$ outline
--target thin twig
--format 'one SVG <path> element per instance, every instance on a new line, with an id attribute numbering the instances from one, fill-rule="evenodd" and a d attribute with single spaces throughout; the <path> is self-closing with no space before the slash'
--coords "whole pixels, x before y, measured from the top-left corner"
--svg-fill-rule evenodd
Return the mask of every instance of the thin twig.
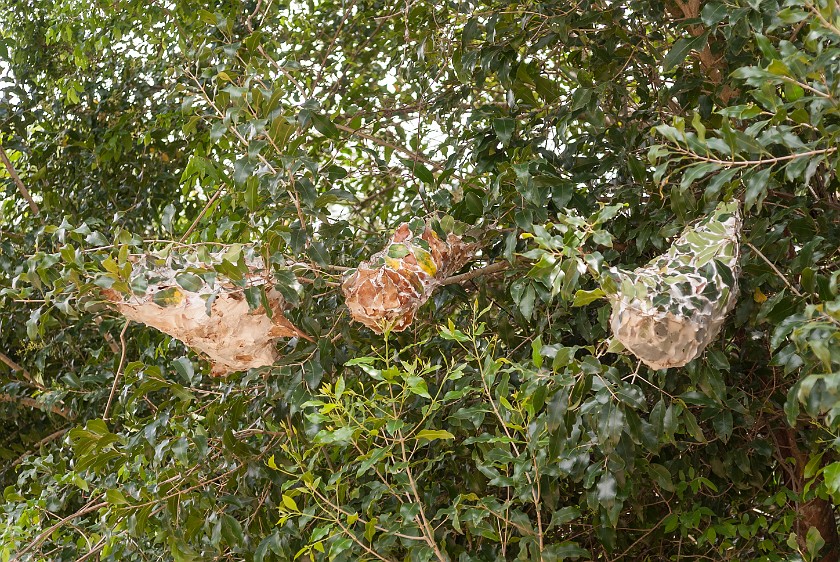
<path id="1" fill-rule="evenodd" d="M 768 194 L 771 195 L 788 200 L 795 200 L 798 196 L 791 193 L 786 192 L 777 190 L 768 190 Z M 822 204 L 829 208 L 836 210 L 840 210 L 840 204 L 830 200 L 822 198 L 817 198 L 816 203 Z"/>
<path id="2" fill-rule="evenodd" d="M 341 20 L 325 52 L 320 64 L 319 69 L 310 89 L 310 97 L 315 97 L 315 90 L 320 83 L 325 69 L 327 61 L 338 38 L 352 10 L 355 6 L 357 0 L 353 0 L 350 5 L 345 9 Z"/>
<path id="3" fill-rule="evenodd" d="M 15 233 L 8 231 L 0 229 L 0 236 L 4 236 L 14 238 L 19 240 L 23 240 L 24 236 L 21 234 Z"/>
<path id="4" fill-rule="evenodd" d="M 100 540 L 90 551 L 76 561 L 77 562 L 83 562 L 88 559 L 95 555 L 104 548 L 106 542 L 109 537 L 105 534 Z"/>
<path id="5" fill-rule="evenodd" d="M 113 353 L 116 354 L 120 352 L 120 348 L 116 341 L 111 334 L 107 331 L 103 330 L 103 337 Z M 97 325 L 101 328 L 102 322 L 103 322 L 101 317 L 97 316 L 94 320 Z"/>
<path id="6" fill-rule="evenodd" d="M 440 171 L 445 170 L 444 166 L 427 158 L 421 154 L 404 147 L 365 133 L 358 129 L 354 129 L 345 125 L 335 123 L 336 128 L 343 131 L 367 140 L 369 140 L 381 146 L 387 147 L 402 153 L 411 158 L 429 165 Z"/>
<path id="7" fill-rule="evenodd" d="M 125 334 L 131 320 L 127 320 L 120 334 L 121 354 L 119 365 L 114 378 L 114 381 L 105 410 L 103 417 L 104 422 L 109 420 L 109 413 L 119 380 L 120 380 L 126 357 L 126 347 Z"/>
<path id="8" fill-rule="evenodd" d="M 102 508 L 108 506 L 108 502 L 91 503 L 96 500 L 92 500 L 87 505 L 74 513 L 62 519 L 44 531 L 25 547 L 11 558 L 10 562 L 16 562 L 22 560 L 23 555 L 29 551 L 37 547 L 56 530 L 71 520 Z"/>
<path id="9" fill-rule="evenodd" d="M 781 272 L 763 253 L 758 250 L 755 246 L 748 242 L 745 244 L 750 248 L 768 264 L 771 268 L 777 275 L 787 286 L 791 291 L 799 297 L 803 296 L 788 280 Z"/>
<path id="10" fill-rule="evenodd" d="M 254 32 L 252 21 L 257 14 L 261 8 L 262 4 L 262 0 L 258 0 L 256 6 L 252 12 L 246 19 L 245 24 L 246 22 L 246 27 L 250 34 Z"/>
<path id="11" fill-rule="evenodd" d="M 28 203 L 34 215 L 38 215 L 40 211 L 38 207 L 13 166 L 7 154 L 2 146 L 0 146 L 0 158 L 14 182 L 17 186 L 20 193 Z"/>
<path id="12" fill-rule="evenodd" d="M 725 160 L 702 156 L 694 152 L 677 147 L 677 151 L 690 156 L 695 159 L 700 161 L 718 164 L 725 167 L 743 167 L 757 165 L 775 164 L 779 162 L 792 160 L 800 158 L 822 154 L 830 154 L 837 151 L 837 147 L 832 147 L 824 149 L 820 149 L 783 156 L 764 159 L 736 161 L 734 160 Z"/>
<path id="13" fill-rule="evenodd" d="M 301 95 L 303 100 L 308 97 L 308 96 L 306 91 L 302 84 L 284 67 L 277 62 L 266 53 L 262 45 L 258 45 L 258 50 L 276 69 L 285 75 L 288 80 L 292 83 Z"/>
<path id="14" fill-rule="evenodd" d="M 12 463 L 12 467 L 16 466 L 23 462 L 25 459 L 32 451 L 40 449 L 40 447 L 64 435 L 70 428 L 65 428 L 57 431 L 51 434 L 37 442 L 32 448 L 32 450 L 25 453 L 19 457 Z"/>
<path id="15" fill-rule="evenodd" d="M 212 205 L 218 198 L 226 186 L 223 183 L 214 194 L 207 202 L 202 210 L 184 234 L 178 242 L 183 243 L 186 239 L 194 230 Z"/>

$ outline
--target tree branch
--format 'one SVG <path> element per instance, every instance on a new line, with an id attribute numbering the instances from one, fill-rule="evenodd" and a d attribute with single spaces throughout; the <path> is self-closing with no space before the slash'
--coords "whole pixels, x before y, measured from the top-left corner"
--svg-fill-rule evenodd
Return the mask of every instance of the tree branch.
<path id="1" fill-rule="evenodd" d="M 726 168 L 732 168 L 752 166 L 757 166 L 787 161 L 810 156 L 831 154 L 837 151 L 839 147 L 831 147 L 824 149 L 819 149 L 777 157 L 753 160 L 744 160 L 740 161 L 730 160 L 725 160 L 703 156 L 694 152 L 682 148 L 677 145 L 676 150 L 697 160 L 705 162 L 714 163 Z"/>
<path id="2" fill-rule="evenodd" d="M 87 505 L 74 513 L 62 519 L 52 526 L 47 529 L 39 535 L 30 543 L 13 557 L 10 562 L 16 562 L 22 560 L 25 553 L 36 548 L 48 537 L 56 530 L 71 520 L 97 510 L 109 506 L 108 502 L 93 503 L 93 499 Z"/>
<path id="3" fill-rule="evenodd" d="M 75 419 L 75 415 L 67 409 L 57 405 L 49 406 L 29 397 L 14 396 L 9 394 L 0 394 L 0 402 L 18 403 L 22 405 L 54 413 L 69 420 Z"/>
<path id="4" fill-rule="evenodd" d="M 443 170 L 444 166 L 427 158 L 424 156 L 407 148 L 390 142 L 368 134 L 356 129 L 338 123 L 334 123 L 336 127 L 340 130 L 373 142 L 381 146 L 389 148 L 406 155 L 417 161 L 427 164 L 439 171 Z"/>
<path id="5" fill-rule="evenodd" d="M 105 340 L 114 354 L 120 353 L 120 348 L 116 341 L 113 337 L 107 330 L 103 330 L 103 336 Z M 103 322 L 102 317 L 98 316 L 94 318 L 95 323 L 101 328 L 102 322 Z"/>
<path id="6" fill-rule="evenodd" d="M 32 448 L 32 450 L 27 452 L 22 455 L 12 463 L 12 467 L 16 466 L 23 462 L 26 457 L 33 451 L 40 449 L 40 447 L 64 435 L 70 428 L 65 428 L 57 431 L 51 434 L 37 442 Z"/>
<path id="7" fill-rule="evenodd" d="M 44 390 L 45 388 L 43 385 L 34 380 L 29 372 L 6 355 L 0 351 L 0 362 L 2 362 L 12 369 L 14 371 L 21 373 L 24 378 L 31 384 L 39 389 Z"/>
<path id="8" fill-rule="evenodd" d="M 506 262 L 502 261 L 488 265 L 484 267 L 467 272 L 463 274 L 452 276 L 440 282 L 442 286 L 453 284 L 459 284 L 483 275 L 488 275 L 502 271 L 506 269 L 511 265 Z"/>
<path id="9" fill-rule="evenodd" d="M 34 215 L 38 215 L 40 210 L 14 168 L 7 154 L 2 146 L 0 146 L 0 158 L 14 182 L 17 186 L 20 193 L 28 203 Z"/>
<path id="10" fill-rule="evenodd" d="M 120 380 L 125 362 L 127 345 L 126 347 L 125 333 L 131 321 L 127 319 L 120 334 L 121 354 L 117 372 L 115 373 L 114 380 L 112 387 L 104 413 L 103 420 L 107 422 L 109 419 L 110 409 L 116 392 L 117 386 Z"/>
<path id="11" fill-rule="evenodd" d="M 754 251 L 757 255 L 763 259 L 776 274 L 787 286 L 796 296 L 801 297 L 803 296 L 801 292 L 796 289 L 790 282 L 774 264 L 760 251 L 752 244 L 746 241 L 746 245 Z"/>

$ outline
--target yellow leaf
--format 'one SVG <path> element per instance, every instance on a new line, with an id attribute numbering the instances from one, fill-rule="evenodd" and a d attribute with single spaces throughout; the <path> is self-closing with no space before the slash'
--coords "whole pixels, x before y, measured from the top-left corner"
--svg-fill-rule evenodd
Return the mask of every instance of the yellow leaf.
<path id="1" fill-rule="evenodd" d="M 768 297 L 759 289 L 761 288 L 756 287 L 754 293 L 753 297 L 755 302 L 758 303 L 763 303 L 763 302 L 767 301 Z"/>
<path id="2" fill-rule="evenodd" d="M 437 271 L 437 266 L 432 258 L 431 254 L 424 249 L 419 247 L 412 247 L 413 254 L 418 264 L 424 272 L 431 276 L 435 275 Z"/>
<path id="3" fill-rule="evenodd" d="M 282 501 L 285 508 L 291 511 L 295 512 L 299 511 L 298 507 L 294 499 L 289 496 L 284 494 L 282 497 Z"/>
<path id="4" fill-rule="evenodd" d="M 388 257 L 385 257 L 385 265 L 391 269 L 395 271 L 400 271 L 402 268 L 402 261 L 400 260 Z"/>
<path id="5" fill-rule="evenodd" d="M 176 287 L 170 287 L 155 293 L 153 299 L 154 303 L 161 307 L 176 306 L 182 302 L 184 298 L 184 294 Z"/>

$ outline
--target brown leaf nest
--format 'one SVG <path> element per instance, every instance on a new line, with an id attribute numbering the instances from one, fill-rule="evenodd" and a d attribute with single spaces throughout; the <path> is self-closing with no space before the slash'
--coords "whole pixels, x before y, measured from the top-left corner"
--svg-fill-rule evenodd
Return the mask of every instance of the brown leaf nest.
<path id="1" fill-rule="evenodd" d="M 142 256 L 133 260 L 129 294 L 109 288 L 102 291 L 103 296 L 126 318 L 155 328 L 177 339 L 206 356 L 212 365 L 212 374 L 218 376 L 233 372 L 271 365 L 280 357 L 275 344 L 279 338 L 299 336 L 310 339 L 284 317 L 285 301 L 259 257 L 242 260 L 240 264 L 245 272 L 236 283 L 216 269 L 225 259 L 219 255 L 205 261 L 195 261 L 174 269 L 171 261 Z M 225 267 L 234 266 L 228 262 Z"/>
<path id="2" fill-rule="evenodd" d="M 388 326 L 392 332 L 405 330 L 412 322 L 417 311 L 441 282 L 461 268 L 473 258 L 477 245 L 463 242 L 460 236 L 449 233 L 444 241 L 429 225 L 421 224 L 413 227 L 404 222 L 397 228 L 385 248 L 361 264 L 347 275 L 342 285 L 347 305 L 354 320 L 363 323 L 377 333 L 382 333 Z"/>

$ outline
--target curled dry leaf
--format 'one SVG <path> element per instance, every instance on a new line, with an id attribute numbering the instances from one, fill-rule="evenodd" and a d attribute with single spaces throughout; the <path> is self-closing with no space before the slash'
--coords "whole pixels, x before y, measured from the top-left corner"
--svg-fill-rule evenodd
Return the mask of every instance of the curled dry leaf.
<path id="1" fill-rule="evenodd" d="M 658 369 L 683 366 L 700 355 L 719 334 L 726 316 L 737 300 L 738 286 L 741 220 L 738 201 L 719 204 L 713 213 L 686 229 L 666 253 L 654 259 L 644 267 L 630 272 L 613 268 L 608 273 L 618 285 L 618 291 L 609 295 L 612 305 L 611 326 L 616 338 L 629 350 L 651 368 Z"/>
<path id="2" fill-rule="evenodd" d="M 413 229 L 408 223 L 403 223 L 396 230 L 385 248 L 360 265 L 346 277 L 342 285 L 347 305 L 354 320 L 363 323 L 377 333 L 382 333 L 388 325 L 392 331 L 404 331 L 412 322 L 416 312 L 442 281 L 462 267 L 473 258 L 476 246 L 462 241 L 461 237 L 451 233 L 443 240 L 428 225 L 419 225 Z"/>
<path id="3" fill-rule="evenodd" d="M 270 273 L 263 269 L 262 261 L 259 257 L 244 261 L 247 272 L 237 284 L 213 269 L 224 261 L 219 254 L 208 263 L 196 263 L 185 269 L 173 269 L 171 264 L 146 256 L 133 260 L 131 279 L 132 293 L 127 295 L 108 288 L 102 291 L 107 300 L 126 318 L 155 328 L 183 342 L 193 349 L 206 355 L 213 367 L 212 374 L 217 376 L 272 364 L 280 357 L 275 345 L 278 338 L 299 336 L 310 339 L 285 318 L 283 312 L 285 303 L 280 292 L 276 290 Z M 251 304 L 246 297 L 246 291 L 251 291 Z M 258 299 L 258 306 L 254 307 L 253 299 Z"/>

